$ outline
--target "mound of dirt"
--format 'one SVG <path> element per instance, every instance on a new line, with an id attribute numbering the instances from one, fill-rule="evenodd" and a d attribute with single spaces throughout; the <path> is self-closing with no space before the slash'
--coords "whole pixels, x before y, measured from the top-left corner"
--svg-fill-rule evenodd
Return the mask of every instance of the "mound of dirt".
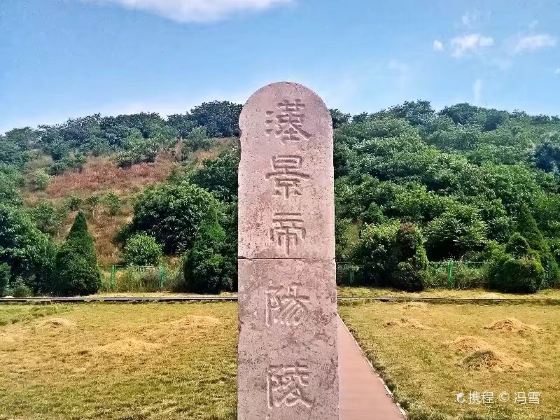
<path id="1" fill-rule="evenodd" d="M 460 336 L 453 341 L 448 343 L 447 343 L 450 348 L 459 353 L 465 353 L 472 352 L 489 350 L 493 350 L 492 346 L 485 341 L 481 338 L 476 336 Z"/>
<path id="2" fill-rule="evenodd" d="M 409 318 L 403 317 L 404 318 L 396 319 L 392 319 L 384 323 L 384 326 L 389 327 L 397 326 L 402 327 L 408 327 L 416 329 L 422 329 L 420 330 L 430 329 L 430 327 L 424 325 L 417 320 L 413 318 Z"/>
<path id="3" fill-rule="evenodd" d="M 39 324 L 40 327 L 56 329 L 72 328 L 76 326 L 74 322 L 64 318 L 52 318 L 41 321 Z"/>
<path id="4" fill-rule="evenodd" d="M 151 352 L 158 349 L 162 346 L 157 343 L 152 343 L 133 338 L 124 338 L 126 339 L 117 340 L 96 348 L 95 351 L 102 353 L 119 355 L 124 356 L 134 355 Z"/>
<path id="5" fill-rule="evenodd" d="M 533 325 L 529 325 L 524 323 L 516 318 L 506 318 L 501 320 L 496 321 L 489 325 L 484 327 L 486 329 L 503 332 L 522 333 L 537 331 L 541 329 Z"/>
<path id="6" fill-rule="evenodd" d="M 485 370 L 497 372 L 512 371 L 519 371 L 531 367 L 532 365 L 513 357 L 508 356 L 503 353 L 490 349 L 484 349 L 482 350 L 478 350 L 471 353 L 464 358 L 461 363 L 462 366 L 470 370 Z"/>

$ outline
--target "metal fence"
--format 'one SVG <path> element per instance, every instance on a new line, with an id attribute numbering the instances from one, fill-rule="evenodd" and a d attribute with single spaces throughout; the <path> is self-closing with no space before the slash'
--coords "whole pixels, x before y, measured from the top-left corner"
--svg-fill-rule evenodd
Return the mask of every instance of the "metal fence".
<path id="1" fill-rule="evenodd" d="M 461 289 L 482 286 L 484 282 L 484 270 L 486 262 L 472 262 L 457 260 L 446 260 L 448 261 L 429 262 L 426 272 L 425 281 L 425 286 L 432 288 L 448 288 L 453 289 L 457 288 Z M 381 279 L 379 279 L 369 271 L 367 266 L 354 264 L 349 262 L 337 262 L 336 279 L 338 285 L 357 286 L 363 285 L 374 286 L 383 286 Z"/>
<path id="2" fill-rule="evenodd" d="M 112 265 L 109 274 L 108 278 L 104 286 L 107 291 L 160 291 L 164 290 L 166 284 L 170 278 L 168 269 L 164 265 L 152 266 L 134 266 Z"/>

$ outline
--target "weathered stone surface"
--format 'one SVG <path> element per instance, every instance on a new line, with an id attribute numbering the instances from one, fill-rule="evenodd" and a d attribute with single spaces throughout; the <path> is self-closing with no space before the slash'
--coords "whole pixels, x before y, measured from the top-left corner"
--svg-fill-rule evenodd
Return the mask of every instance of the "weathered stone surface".
<path id="1" fill-rule="evenodd" d="M 330 115 L 322 100 L 306 87 L 293 83 L 275 83 L 259 90 L 249 99 L 241 114 L 241 161 L 239 169 L 239 247 L 238 252 L 239 282 L 238 418 L 243 420 L 318 419 L 338 419 L 338 371 L 334 245 L 334 190 L 332 129 Z"/>
<path id="2" fill-rule="evenodd" d="M 334 261 L 310 261 L 294 259 L 262 259 L 258 260 L 239 260 L 239 280 L 239 317 L 240 321 L 238 363 L 238 419 L 338 419 L 337 331 L 335 273 Z"/>
<path id="3" fill-rule="evenodd" d="M 258 90 L 245 105 L 240 117 L 241 137 L 241 161 L 239 169 L 239 258 L 300 258 L 329 259 L 334 258 L 334 187 L 332 131 L 331 117 L 328 110 L 320 98 L 307 88 L 295 83 L 275 83 Z"/>

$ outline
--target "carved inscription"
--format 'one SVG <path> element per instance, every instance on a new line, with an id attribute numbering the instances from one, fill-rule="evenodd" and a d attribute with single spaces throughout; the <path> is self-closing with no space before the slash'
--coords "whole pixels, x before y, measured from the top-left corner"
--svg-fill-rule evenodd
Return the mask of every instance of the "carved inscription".
<path id="1" fill-rule="evenodd" d="M 304 392 L 304 388 L 309 386 L 309 370 L 307 364 L 301 360 L 292 365 L 273 365 L 268 367 L 267 384 L 268 406 L 269 409 L 277 408 L 283 406 L 292 407 L 298 404 L 310 408 L 312 404 L 305 396 Z"/>
<path id="2" fill-rule="evenodd" d="M 276 212 L 272 220 L 273 225 L 270 229 L 270 238 L 278 247 L 283 247 L 286 255 L 289 255 L 291 248 L 300 244 L 306 237 L 306 231 L 301 213 L 297 212 Z"/>
<path id="3" fill-rule="evenodd" d="M 301 180 L 305 179 L 309 179 L 309 175 L 300 171 L 299 171 L 302 167 L 303 158 L 298 155 L 274 155 L 271 160 L 273 171 L 266 174 L 265 179 L 275 179 L 275 195 L 283 195 L 285 199 L 290 197 L 290 194 L 297 195 L 301 195 L 300 184 Z"/>
<path id="4" fill-rule="evenodd" d="M 305 116 L 304 112 L 306 105 L 299 99 L 291 100 L 285 99 L 277 104 L 276 110 L 272 110 L 266 111 L 266 126 L 267 124 L 266 133 L 269 137 L 273 136 L 279 139 L 285 144 L 292 142 L 299 142 L 310 139 L 311 135 L 302 128 L 305 120 Z"/>
<path id="5" fill-rule="evenodd" d="M 300 292 L 301 284 L 297 283 L 293 283 L 286 287 L 273 287 L 271 284 L 266 292 L 266 299 L 265 322 L 268 327 L 278 324 L 288 326 L 298 326 L 306 319 L 309 310 L 307 305 L 310 301 L 309 296 Z"/>

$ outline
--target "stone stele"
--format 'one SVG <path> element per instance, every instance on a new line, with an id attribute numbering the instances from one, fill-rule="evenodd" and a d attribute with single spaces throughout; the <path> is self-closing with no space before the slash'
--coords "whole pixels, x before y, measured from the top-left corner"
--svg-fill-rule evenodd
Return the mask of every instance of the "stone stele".
<path id="1" fill-rule="evenodd" d="M 243 420 L 310 419 L 338 419 L 338 378 L 335 265 L 334 256 L 334 192 L 332 123 L 328 109 L 315 93 L 298 84 L 284 82 L 269 85 L 259 90 L 248 100 L 240 116 L 241 138 L 241 160 L 239 168 L 239 247 L 238 251 L 239 285 L 238 404 L 238 418 Z"/>

